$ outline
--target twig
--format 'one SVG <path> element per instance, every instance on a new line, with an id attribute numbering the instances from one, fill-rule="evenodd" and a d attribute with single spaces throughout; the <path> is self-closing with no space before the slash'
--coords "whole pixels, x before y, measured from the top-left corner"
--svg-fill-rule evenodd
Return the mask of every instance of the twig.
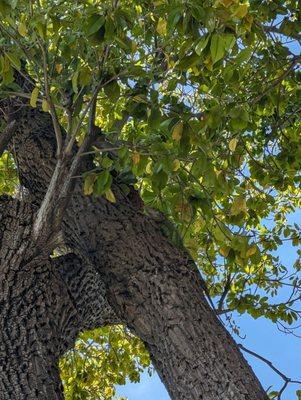
<path id="1" fill-rule="evenodd" d="M 217 311 L 218 315 L 222 310 L 224 301 L 230 289 L 231 285 L 231 275 L 229 274 L 227 278 L 223 293 L 222 294 L 218 303 Z"/>
<path id="2" fill-rule="evenodd" d="M 281 377 L 284 382 L 284 384 L 281 388 L 278 393 L 278 400 L 281 400 L 281 396 L 288 385 L 289 384 L 301 384 L 301 381 L 296 380 L 292 380 L 292 379 L 288 377 L 277 368 L 274 366 L 272 362 L 260 355 L 251 350 L 248 349 L 241 344 L 238 344 L 238 347 L 242 349 L 245 352 L 259 359 L 269 366 L 275 373 Z"/>

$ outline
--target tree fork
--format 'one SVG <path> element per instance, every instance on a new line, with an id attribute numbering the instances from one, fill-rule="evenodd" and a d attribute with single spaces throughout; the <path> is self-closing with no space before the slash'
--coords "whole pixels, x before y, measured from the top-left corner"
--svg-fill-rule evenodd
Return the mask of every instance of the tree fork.
<path id="1" fill-rule="evenodd" d="M 165 237 L 160 228 L 160 223 L 147 216 L 133 204 L 130 198 L 123 196 L 116 184 L 113 189 L 117 199 L 117 204 L 112 204 L 102 198 L 97 199 L 83 195 L 81 183 L 77 183 L 63 219 L 62 230 L 65 241 L 75 253 L 80 255 L 97 269 L 106 287 L 107 299 L 116 313 L 145 343 L 150 352 L 152 360 L 157 370 L 173 399 L 179 400 L 212 399 L 259 400 L 268 398 L 262 387 L 240 352 L 234 341 L 207 304 L 201 288 L 202 280 L 195 266 L 185 250 L 177 248 Z M 29 192 L 34 204 L 41 204 L 55 166 L 55 137 L 49 116 L 37 110 L 27 110 L 19 112 L 18 128 L 16 133 L 15 148 L 21 182 Z"/>

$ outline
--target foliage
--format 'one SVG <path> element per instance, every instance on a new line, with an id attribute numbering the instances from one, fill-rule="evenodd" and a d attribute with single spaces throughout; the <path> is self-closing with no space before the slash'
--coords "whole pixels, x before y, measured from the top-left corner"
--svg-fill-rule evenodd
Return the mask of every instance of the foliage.
<path id="1" fill-rule="evenodd" d="M 300 2 L 293 0 L 284 1 L 194 0 L 119 1 L 81 0 L 70 2 L 56 0 L 35 2 L 0 0 L 1 23 L 0 56 L 1 97 L 26 96 L 32 107 L 39 106 L 48 113 L 52 102 L 61 124 L 81 141 L 87 126 L 87 104 L 98 87 L 96 121 L 112 151 L 95 146 L 95 169 L 84 174 L 84 190 L 86 194 L 103 195 L 110 201 L 116 201 L 112 188 L 114 178 L 128 194 L 128 185 L 135 183 L 146 205 L 162 212 L 176 227 L 182 239 L 199 266 L 211 296 L 220 312 L 235 310 L 239 313 L 248 313 L 255 318 L 265 316 L 289 332 L 300 316 L 294 304 L 300 297 L 301 249 L 294 265 L 286 266 L 280 262 L 277 252 L 286 241 L 297 247 L 301 244 L 300 225 L 289 223 L 289 218 L 300 206 L 301 127 L 299 119 L 301 86 L 300 56 L 296 54 L 300 40 Z M 37 84 L 32 94 L 21 93 L 12 73 L 24 67 Z M 287 302 L 281 296 L 282 287 L 290 287 L 292 292 Z M 99 332 L 90 337 L 98 346 L 90 346 L 93 351 L 106 342 L 94 339 Z M 66 360 L 62 365 L 65 376 L 73 377 Z M 9 191 L 16 183 L 5 187 L 2 173 L 0 182 L 2 190 Z M 80 350 L 76 357 L 79 372 L 81 356 Z M 45 72 L 50 86 L 49 94 L 45 85 Z M 174 230 L 166 233 L 173 240 Z M 91 360 L 93 370 L 97 363 Z M 87 346 L 85 352 L 92 356 Z M 44 64 L 40 55 L 45 54 Z"/>
<path id="2" fill-rule="evenodd" d="M 141 341 L 119 326 L 115 327 L 108 327 L 82 333 L 76 342 L 75 349 L 66 354 L 61 360 L 60 365 L 61 373 L 61 377 L 65 387 L 65 392 L 66 400 L 87 399 L 87 400 L 100 399 L 113 399 L 115 395 L 114 385 L 124 385 L 127 379 L 132 382 L 139 382 L 140 378 L 140 373 L 144 368 L 149 367 L 150 361 L 148 353 L 145 349 Z"/>
<path id="3" fill-rule="evenodd" d="M 18 183 L 18 180 L 15 167 L 11 156 L 9 153 L 5 152 L 0 159 L 0 194 L 6 193 L 7 194 L 13 194 L 15 191 L 16 187 Z"/>

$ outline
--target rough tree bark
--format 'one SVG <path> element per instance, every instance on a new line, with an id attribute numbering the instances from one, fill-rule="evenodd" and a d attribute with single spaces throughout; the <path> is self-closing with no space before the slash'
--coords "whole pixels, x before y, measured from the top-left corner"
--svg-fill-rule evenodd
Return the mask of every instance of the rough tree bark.
<path id="1" fill-rule="evenodd" d="M 105 288 L 98 274 L 76 256 L 71 254 L 53 259 L 42 253 L 37 254 L 31 243 L 32 226 L 37 208 L 26 202 L 2 196 L 0 204 L 0 220 L 1 224 L 0 237 L 1 246 L 0 253 L 1 269 L 0 292 L 0 399 L 62 399 L 63 397 L 57 366 L 59 357 L 73 345 L 77 334 L 82 330 L 104 325 L 118 320 L 105 299 Z"/>
<path id="2" fill-rule="evenodd" d="M 9 111 L 16 124 L 16 131 L 8 144 L 18 166 L 20 181 L 26 192 L 25 200 L 1 199 L 1 235 L 0 316 L 1 320 L 0 375 L 1 399 L 63 399 L 57 369 L 57 361 L 60 355 L 72 345 L 78 332 L 89 327 L 124 321 L 146 344 L 156 369 L 173 399 L 180 400 L 231 400 L 264 400 L 268 397 L 235 343 L 207 303 L 202 290 L 203 282 L 197 269 L 186 251 L 173 245 L 163 233 L 160 222 L 144 214 L 138 194 L 132 190 L 129 196 L 124 196 L 116 183 L 113 188 L 117 201 L 114 205 L 104 199 L 82 195 L 81 180 L 77 181 L 62 222 L 60 236 L 72 254 L 53 261 L 49 257 L 53 243 L 37 247 L 32 239 L 32 223 L 44 196 L 55 167 L 55 137 L 49 115 L 27 107 L 13 108 Z M 82 168 L 90 168 L 92 160 L 87 159 Z"/>

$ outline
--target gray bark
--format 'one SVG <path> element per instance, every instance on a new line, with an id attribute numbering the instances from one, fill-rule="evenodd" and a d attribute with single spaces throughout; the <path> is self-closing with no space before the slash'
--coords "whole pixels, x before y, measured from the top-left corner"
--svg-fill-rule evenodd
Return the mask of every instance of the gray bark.
<path id="1" fill-rule="evenodd" d="M 130 196 L 124 196 L 116 184 L 112 187 L 118 202 L 112 204 L 104 199 L 83 195 L 80 180 L 75 187 L 62 221 L 61 232 L 64 242 L 74 254 L 62 260 L 62 268 L 57 268 L 56 261 L 51 262 L 42 249 L 28 245 L 28 237 L 23 237 L 24 224 L 16 225 L 13 230 L 21 237 L 15 242 L 11 257 L 7 256 L 10 239 L 2 241 L 1 284 L 7 287 L 8 282 L 15 282 L 17 276 L 27 275 L 1 294 L 1 321 L 6 332 L 3 342 L 8 344 L 1 348 L 0 361 L 3 366 L 9 360 L 8 366 L 0 374 L 5 399 L 45 399 L 42 389 L 47 388 L 48 400 L 62 398 L 56 367 L 58 357 L 72 344 L 77 333 L 84 328 L 117 321 L 109 306 L 102 307 L 102 300 L 98 305 L 98 296 L 104 296 L 119 319 L 145 342 L 154 364 L 172 398 L 178 400 L 214 399 L 259 400 L 268 398 L 234 341 L 207 304 L 202 290 L 203 282 L 196 267 L 185 250 L 172 244 L 162 232 L 161 223 L 144 214 L 138 194 L 132 189 Z M 17 122 L 17 129 L 10 146 L 16 156 L 21 184 L 26 188 L 32 207 L 38 207 L 42 202 L 55 167 L 55 137 L 49 116 L 37 110 L 22 108 L 14 113 L 14 118 Z M 85 309 L 82 313 L 79 306 L 73 307 L 82 298 L 81 291 L 85 292 Z M 97 276 L 100 280 L 97 288 L 92 282 L 86 284 L 86 276 Z M 98 320 L 94 312 L 94 303 L 98 306 L 103 316 Z M 16 259 L 17 241 L 19 247 L 25 246 L 26 250 Z M 18 335 L 8 338 L 9 332 L 18 326 Z M 57 271 L 72 271 L 65 280 Z M 36 372 L 36 361 L 41 365 L 42 377 Z M 91 160 L 87 159 L 82 168 L 91 168 Z M 23 372 L 20 361 L 28 360 Z M 5 274 L 14 274 L 9 280 L 4 279 Z M 85 272 L 85 277 L 78 279 L 83 268 Z M 9 227 L 4 232 L 10 238 Z M 22 220 L 18 215 L 11 220 Z M 13 389 L 7 388 L 8 381 Z M 40 272 L 43 278 L 36 278 Z M 33 330 L 34 340 L 30 339 Z M 33 386 L 37 392 L 30 391 Z M 48 243 L 43 247 L 48 250 Z"/>

